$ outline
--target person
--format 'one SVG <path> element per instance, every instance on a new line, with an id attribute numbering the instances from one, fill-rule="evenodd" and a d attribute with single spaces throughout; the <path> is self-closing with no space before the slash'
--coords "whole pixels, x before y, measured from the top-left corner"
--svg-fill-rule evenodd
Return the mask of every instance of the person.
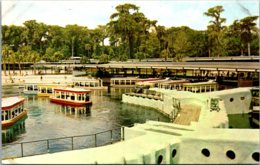
<path id="1" fill-rule="evenodd" d="M 42 80 L 43 77 L 41 75 L 40 79 Z"/>

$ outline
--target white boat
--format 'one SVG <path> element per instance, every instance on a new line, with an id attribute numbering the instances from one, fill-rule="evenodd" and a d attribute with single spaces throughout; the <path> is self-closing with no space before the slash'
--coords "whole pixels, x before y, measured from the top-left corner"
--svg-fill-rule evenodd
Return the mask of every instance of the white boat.
<path id="1" fill-rule="evenodd" d="M 24 101 L 25 99 L 21 97 L 10 97 L 6 98 L 2 98 L 2 107 L 1 105 L 2 113 L 2 118 L 1 122 L 2 126 L 2 129 L 7 129 L 7 128 L 12 126 L 17 122 L 23 118 L 26 118 L 27 116 L 27 112 L 25 108 L 24 107 Z"/>
<path id="2" fill-rule="evenodd" d="M 38 87 L 37 84 L 33 84 L 29 83 L 28 84 L 24 84 L 24 89 L 23 90 L 24 94 L 33 94 L 37 95 L 38 91 Z"/>
<path id="3" fill-rule="evenodd" d="M 79 106 L 83 106 L 88 104 L 92 104 L 92 102 L 90 100 L 90 92 L 92 91 L 88 90 L 79 88 L 54 88 L 54 93 L 53 95 L 49 97 L 51 102 L 53 102 L 65 105 Z"/>

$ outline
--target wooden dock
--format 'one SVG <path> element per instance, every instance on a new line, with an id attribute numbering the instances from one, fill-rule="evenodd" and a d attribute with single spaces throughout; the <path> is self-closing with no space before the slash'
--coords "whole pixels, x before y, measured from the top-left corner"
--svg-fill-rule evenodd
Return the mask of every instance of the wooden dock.
<path id="1" fill-rule="evenodd" d="M 198 121 L 200 114 L 201 108 L 199 106 L 189 105 L 183 105 L 181 108 L 181 110 L 179 114 L 178 114 L 176 118 L 173 122 L 173 123 L 183 125 L 190 125 L 191 121 Z"/>

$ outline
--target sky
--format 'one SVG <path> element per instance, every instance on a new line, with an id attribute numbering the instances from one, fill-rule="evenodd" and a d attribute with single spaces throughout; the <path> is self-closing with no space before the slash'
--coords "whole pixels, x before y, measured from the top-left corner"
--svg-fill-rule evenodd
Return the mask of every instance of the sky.
<path id="1" fill-rule="evenodd" d="M 167 27 L 188 26 L 193 29 L 200 30 L 206 30 L 211 19 L 203 14 L 205 12 L 210 8 L 218 5 L 222 5 L 225 11 L 220 15 L 227 19 L 225 25 L 229 25 L 233 23 L 234 20 L 243 18 L 251 15 L 255 15 L 259 16 L 259 0 L 194 0 L 190 1 L 186 0 L 133 0 L 132 1 L 126 0 L 58 0 L 15 0 L 2 0 L 2 25 L 22 25 L 25 21 L 34 19 L 38 22 L 42 22 L 49 25 L 56 25 L 65 26 L 69 24 L 77 24 L 82 26 L 86 26 L 90 29 L 94 29 L 99 25 L 104 25 L 110 21 L 109 17 L 116 12 L 115 7 L 120 4 L 131 3 L 140 7 L 140 12 L 144 13 L 147 18 L 151 20 L 158 20 L 157 25 L 161 25 Z M 259 26 L 259 19 L 256 24 Z"/>

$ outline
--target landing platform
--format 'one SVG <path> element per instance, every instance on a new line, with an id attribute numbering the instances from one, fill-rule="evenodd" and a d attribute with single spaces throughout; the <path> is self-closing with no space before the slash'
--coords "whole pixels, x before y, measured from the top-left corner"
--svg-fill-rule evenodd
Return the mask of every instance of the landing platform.
<path id="1" fill-rule="evenodd" d="M 181 108 L 181 110 L 177 117 L 174 121 L 173 123 L 183 125 L 190 125 L 191 121 L 198 121 L 200 114 L 201 108 L 199 106 L 189 105 L 183 105 Z"/>

